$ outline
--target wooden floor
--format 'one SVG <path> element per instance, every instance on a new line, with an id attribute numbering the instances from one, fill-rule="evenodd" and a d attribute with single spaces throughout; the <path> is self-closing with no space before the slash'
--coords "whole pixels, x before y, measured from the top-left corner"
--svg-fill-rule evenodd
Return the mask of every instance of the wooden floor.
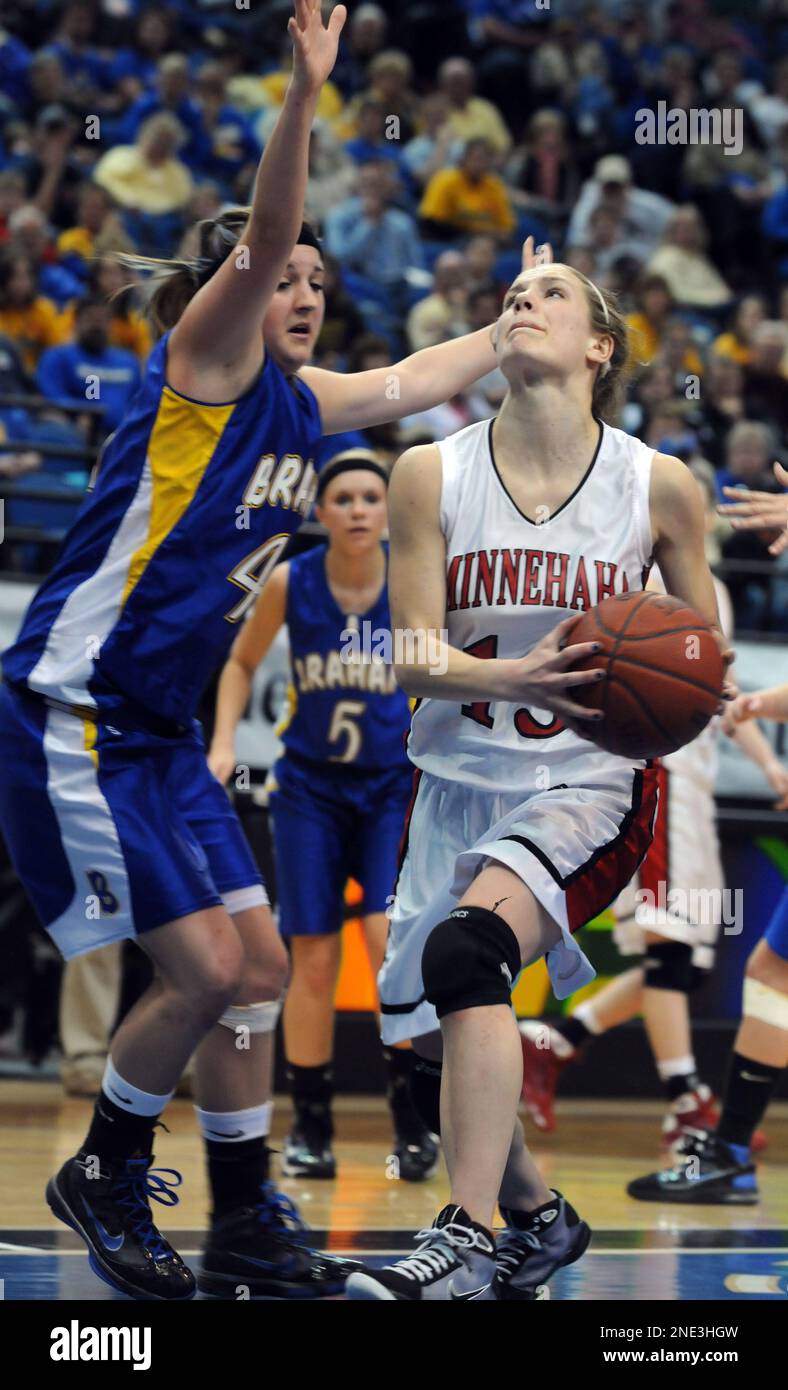
<path id="1" fill-rule="evenodd" d="M 603 1270 L 608 1282 L 613 1265 L 601 1255 L 639 1256 L 635 1273 L 625 1260 L 614 1287 L 599 1292 L 598 1282 L 565 1284 L 565 1296 L 621 1298 L 668 1297 L 762 1296 L 788 1293 L 788 1105 L 776 1105 L 767 1118 L 769 1148 L 759 1170 L 761 1204 L 751 1208 L 681 1207 L 636 1203 L 625 1195 L 626 1182 L 659 1166 L 658 1132 L 663 1107 L 649 1102 L 559 1102 L 559 1130 L 547 1139 L 527 1127 L 529 1142 L 548 1184 L 567 1195 L 596 1232 L 591 1251 L 576 1268 Z M 449 1195 L 444 1168 L 429 1182 L 413 1185 L 390 1179 L 385 1173 L 390 1137 L 386 1108 L 377 1098 L 341 1098 L 336 1105 L 338 1176 L 335 1182 L 281 1181 L 281 1188 L 299 1204 L 305 1221 L 323 1234 L 324 1243 L 334 1249 L 404 1250 L 415 1230 L 428 1225 Z M 10 1274 L 23 1266 L 3 1258 L 39 1248 L 80 1255 L 80 1242 L 52 1218 L 42 1196 L 47 1179 L 82 1141 L 92 1107 L 88 1101 L 65 1098 L 57 1082 L 0 1081 L 0 1276 L 5 1275 L 8 1299 Z M 177 1168 L 184 1176 L 179 1206 L 162 1213 L 162 1227 L 197 1249 L 206 1218 L 207 1196 L 201 1147 L 190 1102 L 176 1099 L 167 1110 L 168 1133 L 159 1133 L 156 1148 L 157 1166 Z M 679 1287 L 677 1265 L 664 1285 L 664 1263 L 644 1256 L 681 1253 L 727 1254 L 719 1275 L 720 1292 L 703 1291 L 716 1274 L 705 1274 L 702 1286 Z M 104 1297 L 82 1258 L 70 1259 L 54 1293 L 27 1293 L 27 1297 Z M 278 1105 L 272 1143 L 286 1134 L 290 1106 L 285 1099 Z M 73 1293 L 71 1271 L 85 1292 Z M 693 1279 L 701 1266 L 689 1260 Z"/>

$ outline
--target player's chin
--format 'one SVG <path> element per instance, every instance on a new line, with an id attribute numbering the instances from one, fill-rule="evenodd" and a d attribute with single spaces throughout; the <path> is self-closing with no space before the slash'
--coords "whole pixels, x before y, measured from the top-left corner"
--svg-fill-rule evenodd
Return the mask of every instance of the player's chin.
<path id="1" fill-rule="evenodd" d="M 280 360 L 289 362 L 294 370 L 308 363 L 312 356 L 315 344 L 315 335 L 311 333 L 305 334 L 299 334 L 288 332 L 283 335 L 283 340 L 280 345 Z"/>

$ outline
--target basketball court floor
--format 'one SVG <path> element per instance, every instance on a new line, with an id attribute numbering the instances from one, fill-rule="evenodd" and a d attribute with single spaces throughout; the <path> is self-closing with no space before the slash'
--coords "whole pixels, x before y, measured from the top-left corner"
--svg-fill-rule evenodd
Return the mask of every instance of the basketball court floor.
<path id="1" fill-rule="evenodd" d="M 760 1167 L 761 1204 L 749 1208 L 679 1207 L 637 1203 L 626 1197 L 625 1182 L 660 1165 L 657 1137 L 663 1109 L 657 1103 L 568 1101 L 558 1104 L 559 1130 L 554 1136 L 539 1136 L 527 1125 L 528 1137 L 547 1182 L 567 1195 L 594 1229 L 591 1247 L 580 1263 L 556 1275 L 551 1284 L 552 1300 L 660 1301 L 729 1300 L 784 1302 L 788 1296 L 788 1104 L 775 1105 L 765 1123 L 771 1144 Z M 92 1275 L 81 1241 L 50 1215 L 43 1196 L 46 1180 L 82 1141 L 90 1112 L 89 1101 L 65 1098 L 57 1082 L 4 1079 L 0 1084 L 0 1279 L 5 1300 L 124 1300 Z M 281 1181 L 282 1190 L 297 1202 L 305 1220 L 314 1230 L 314 1243 L 381 1264 L 412 1248 L 414 1231 L 429 1224 L 449 1195 L 444 1168 L 426 1184 L 410 1185 L 386 1176 L 390 1133 L 382 1100 L 347 1096 L 336 1104 L 338 1176 L 335 1182 Z M 177 1168 L 183 1175 L 180 1204 L 155 1216 L 189 1263 L 197 1266 L 207 1201 L 201 1149 L 190 1102 L 176 1099 L 167 1110 L 168 1131 L 157 1135 L 156 1166 Z M 286 1133 L 290 1106 L 284 1098 L 277 1108 L 273 1144 Z"/>

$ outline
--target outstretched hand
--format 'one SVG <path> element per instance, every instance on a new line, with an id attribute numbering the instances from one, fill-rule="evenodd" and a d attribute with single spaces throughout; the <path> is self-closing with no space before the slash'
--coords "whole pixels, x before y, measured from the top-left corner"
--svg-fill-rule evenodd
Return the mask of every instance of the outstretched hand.
<path id="1" fill-rule="evenodd" d="M 553 253 L 551 245 L 547 242 L 535 248 L 533 236 L 528 236 L 523 244 L 522 253 L 522 271 L 529 270 L 539 266 L 553 263 Z"/>
<path id="2" fill-rule="evenodd" d="M 775 556 L 782 554 L 788 547 L 788 494 L 760 492 L 726 486 L 723 490 L 730 502 L 718 505 L 718 512 L 729 519 L 733 529 L 754 529 L 759 530 L 778 529 L 782 532 L 768 547 L 770 553 Z M 776 481 L 788 489 L 788 470 L 775 461 L 774 470 Z"/>
<path id="3" fill-rule="evenodd" d="M 288 22 L 288 30 L 293 40 L 294 51 L 293 66 L 293 81 L 300 89 L 312 95 L 316 95 L 333 70 L 336 59 L 339 37 L 347 16 L 345 4 L 338 4 L 333 11 L 326 26 L 323 25 L 320 0 L 295 0 L 295 14 Z"/>

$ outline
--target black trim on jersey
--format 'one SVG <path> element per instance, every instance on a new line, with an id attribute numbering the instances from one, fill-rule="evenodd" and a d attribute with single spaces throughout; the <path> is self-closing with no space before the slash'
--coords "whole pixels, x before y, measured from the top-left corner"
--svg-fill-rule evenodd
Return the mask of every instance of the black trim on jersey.
<path id="1" fill-rule="evenodd" d="M 598 419 L 599 436 L 593 456 L 587 469 L 572 492 L 556 510 L 549 515 L 550 522 L 571 503 L 587 482 L 595 466 L 604 437 L 604 423 Z M 518 514 L 530 524 L 538 527 L 542 524 L 525 514 L 516 504 L 503 481 L 496 462 L 493 441 L 493 427 L 497 416 L 490 421 L 488 433 L 488 447 L 493 470 L 503 492 Z"/>
<path id="2" fill-rule="evenodd" d="M 381 1014 L 390 1015 L 403 1015 L 415 1011 L 422 1003 L 426 1001 L 426 996 L 424 993 L 419 999 L 411 1003 L 396 1005 L 390 1005 L 384 1004 L 381 1000 L 379 1005 Z"/>
<path id="3" fill-rule="evenodd" d="M 502 839 L 516 842 L 531 852 L 548 872 L 559 887 L 564 891 L 597 863 L 599 859 L 611 852 L 620 841 L 625 838 L 633 821 L 641 807 L 643 795 L 643 772 L 635 769 L 634 776 L 631 806 L 625 815 L 617 833 L 610 841 L 595 850 L 591 856 L 580 866 L 564 878 L 541 849 L 526 837 L 515 835 L 501 837 Z M 650 760 L 647 767 L 653 766 Z"/>

